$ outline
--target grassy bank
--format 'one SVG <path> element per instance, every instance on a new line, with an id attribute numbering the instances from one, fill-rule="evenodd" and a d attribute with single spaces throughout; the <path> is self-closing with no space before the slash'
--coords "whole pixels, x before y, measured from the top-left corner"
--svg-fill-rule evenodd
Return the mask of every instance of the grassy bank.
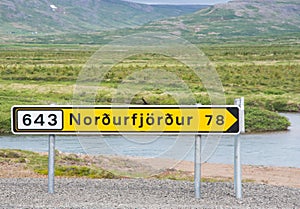
<path id="1" fill-rule="evenodd" d="M 179 180 L 194 181 L 194 177 L 193 172 L 174 169 L 160 169 L 158 170 L 148 165 L 130 159 L 113 156 L 94 156 L 84 155 L 68 154 L 56 152 L 55 161 L 55 176 L 60 177 L 88 178 L 97 179 L 103 179 L 101 178 L 109 179 L 132 178 L 149 178 Z M 46 177 L 48 174 L 48 157 L 46 153 L 42 153 L 20 150 L 0 149 L 0 161 L 1 169 L 6 169 L 6 166 L 12 166 L 19 169 L 20 174 L 16 174 L 16 176 L 21 175 L 25 170 L 27 177 L 35 176 L 36 177 Z M 233 178 L 219 177 L 203 177 L 200 181 L 207 182 L 222 182 L 233 181 Z M 243 182 L 254 182 L 254 180 L 248 179 L 243 179 Z"/>
<path id="2" fill-rule="evenodd" d="M 76 85 L 77 78 L 84 65 L 99 47 L 97 46 L 73 45 L 1 45 L 0 50 L 0 133 L 10 133 L 10 109 L 12 105 L 21 104 L 78 104 L 84 102 L 91 101 L 95 104 L 111 104 L 117 88 L 126 77 L 130 82 L 130 74 L 149 68 L 162 69 L 175 75 L 185 82 L 194 95 L 196 102 L 204 104 L 210 104 L 210 100 L 205 88 L 197 76 L 190 70 L 177 61 L 167 57 L 154 55 L 139 55 L 135 57 L 131 57 L 116 65 L 105 77 L 101 84 L 95 83 L 95 79 L 90 77 L 86 85 L 97 85 L 98 89 L 93 98 L 88 98 L 88 95 L 81 95 L 78 102 L 78 96 L 74 99 L 73 89 Z M 234 98 L 244 96 L 246 104 L 246 130 L 250 132 L 284 130 L 289 126 L 289 122 L 284 118 L 280 116 L 275 112 L 298 112 L 300 105 L 300 45 L 279 45 L 229 45 L 199 46 L 215 66 L 223 85 L 227 104 L 233 104 Z M 132 100 L 131 104 L 142 104 L 142 97 L 150 104 L 176 104 L 174 98 L 158 86 L 152 85 L 146 86 L 147 77 L 144 83 L 140 84 L 132 83 L 136 85 L 139 91 Z M 186 100 L 183 92 L 180 96 L 185 103 L 189 104 L 190 100 Z M 170 86 L 170 91 L 177 86 Z"/>
<path id="3" fill-rule="evenodd" d="M 151 177 L 163 179 L 163 176 L 156 176 L 152 174 L 158 172 L 153 168 L 131 160 L 114 156 L 93 156 L 85 155 L 67 154 L 56 152 L 55 161 L 55 176 L 68 177 L 74 177 L 97 178 L 97 179 L 104 178 L 112 179 L 117 178 L 133 178 L 138 177 L 149 178 Z M 48 158 L 47 154 L 21 150 L 0 149 L 0 163 L 8 165 L 17 165 L 21 168 L 35 173 L 39 175 L 48 175 Z M 187 181 L 187 174 L 183 176 Z M 165 177 L 166 180 L 169 177 Z"/>
<path id="4" fill-rule="evenodd" d="M 90 158 L 86 159 L 77 155 L 73 154 L 61 154 L 57 152 L 56 155 L 55 176 L 72 177 L 77 177 L 100 178 L 110 178 L 108 179 L 117 178 L 121 177 L 109 171 L 104 169 L 97 162 L 96 157 L 91 164 Z M 32 171 L 37 174 L 44 175 L 48 175 L 48 155 L 34 152 L 18 150 L 7 150 L 3 149 L 5 150 L 0 150 L 0 163 L 13 164 L 17 164 L 25 169 Z"/>

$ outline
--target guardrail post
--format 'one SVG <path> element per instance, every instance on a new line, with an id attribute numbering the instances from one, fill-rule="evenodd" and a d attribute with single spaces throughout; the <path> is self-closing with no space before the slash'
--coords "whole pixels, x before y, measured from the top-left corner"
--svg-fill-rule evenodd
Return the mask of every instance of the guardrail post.
<path id="1" fill-rule="evenodd" d="M 54 169 L 55 161 L 55 135 L 49 135 L 48 146 L 48 192 L 49 194 L 53 194 L 54 192 L 54 185 L 55 167 Z"/>
<path id="2" fill-rule="evenodd" d="M 201 198 L 201 137 L 200 135 L 196 135 L 195 138 L 195 149 L 194 158 L 195 156 L 194 163 L 194 180 L 195 194 L 195 198 Z"/>

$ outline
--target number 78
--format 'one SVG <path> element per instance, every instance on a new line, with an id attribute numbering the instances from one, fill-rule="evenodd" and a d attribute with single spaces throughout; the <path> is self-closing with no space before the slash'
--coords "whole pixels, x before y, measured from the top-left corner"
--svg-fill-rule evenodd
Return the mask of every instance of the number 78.
<path id="1" fill-rule="evenodd" d="M 222 115 L 217 115 L 215 118 L 215 120 L 212 119 L 214 119 L 213 115 L 205 115 L 206 118 L 208 118 L 207 126 L 210 126 L 213 122 L 214 120 L 216 124 L 220 126 L 223 125 L 224 125 L 224 116 Z"/>

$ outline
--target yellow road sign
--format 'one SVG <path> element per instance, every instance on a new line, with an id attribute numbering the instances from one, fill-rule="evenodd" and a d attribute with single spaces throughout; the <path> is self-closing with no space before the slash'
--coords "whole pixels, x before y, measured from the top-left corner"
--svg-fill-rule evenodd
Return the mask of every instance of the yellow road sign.
<path id="1" fill-rule="evenodd" d="M 41 134 L 89 134 L 98 133 L 105 134 L 128 133 L 163 133 L 176 134 L 180 133 L 185 134 L 209 134 L 213 133 L 226 134 L 239 134 L 239 106 L 138 106 L 133 106 L 12 106 L 12 132 L 16 134 L 30 134 L 34 133 Z"/>

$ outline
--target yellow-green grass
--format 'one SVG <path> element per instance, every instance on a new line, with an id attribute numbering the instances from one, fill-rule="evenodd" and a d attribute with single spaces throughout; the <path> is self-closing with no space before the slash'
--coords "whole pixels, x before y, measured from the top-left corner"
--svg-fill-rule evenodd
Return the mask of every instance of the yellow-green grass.
<path id="1" fill-rule="evenodd" d="M 200 79 L 191 70 L 176 60 L 164 56 L 150 54 L 133 56 L 114 66 L 101 82 L 97 78 L 89 77 L 83 85 L 99 85 L 98 91 L 90 99 L 88 94 L 80 97 L 82 101 L 78 101 L 78 95 L 74 97 L 73 90 L 77 83 L 77 79 L 85 64 L 93 54 L 101 46 L 62 45 L 4 45 L 0 49 L 0 133 L 10 133 L 10 109 L 12 105 L 21 104 L 80 104 L 84 101 L 93 101 L 93 104 L 111 104 L 116 89 L 123 79 L 138 71 L 145 69 L 163 69 L 175 75 L 185 82 L 194 95 L 196 102 L 204 104 L 210 104 L 210 100 L 206 90 Z M 199 46 L 205 53 L 215 66 L 223 86 L 227 104 L 233 104 L 233 98 L 244 96 L 246 104 L 246 117 L 247 131 L 261 131 L 286 130 L 288 122 L 277 115 L 272 115 L 273 123 L 271 128 L 268 121 L 260 121 L 261 127 L 257 127 L 255 119 L 259 114 L 263 119 L 270 113 L 264 110 L 276 112 L 295 112 L 299 111 L 300 101 L 300 45 L 241 45 Z M 131 104 L 142 104 L 142 96 L 149 104 L 176 104 L 175 99 L 163 90 L 151 85 L 145 85 L 132 100 Z M 167 90 L 172 90 L 175 86 L 170 85 Z M 278 124 L 274 130 L 274 123 Z M 184 92 L 181 97 L 184 98 Z"/>

